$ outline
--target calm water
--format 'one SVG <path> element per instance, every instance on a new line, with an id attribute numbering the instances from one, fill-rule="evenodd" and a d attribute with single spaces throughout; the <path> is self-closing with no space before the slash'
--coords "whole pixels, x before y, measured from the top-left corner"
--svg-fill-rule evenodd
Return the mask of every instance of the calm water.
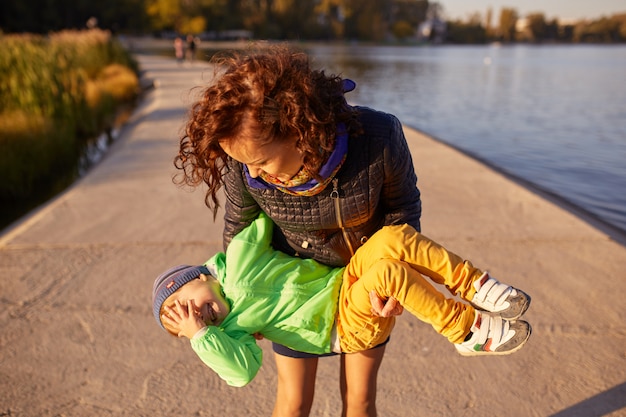
<path id="1" fill-rule="evenodd" d="M 612 225 L 626 231 L 626 46 L 527 46 L 452 46 L 430 47 L 313 46 L 306 49 L 314 58 L 314 65 L 356 81 L 358 88 L 347 96 L 351 102 L 369 106 L 395 114 L 405 124 L 425 132 L 561 197 L 593 214 Z"/>

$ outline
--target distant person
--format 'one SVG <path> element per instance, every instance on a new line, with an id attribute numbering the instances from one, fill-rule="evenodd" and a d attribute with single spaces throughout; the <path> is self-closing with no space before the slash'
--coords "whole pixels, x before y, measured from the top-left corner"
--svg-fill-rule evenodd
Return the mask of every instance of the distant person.
<path id="1" fill-rule="evenodd" d="M 383 227 L 358 249 L 345 268 L 329 267 L 313 260 L 289 256 L 272 248 L 273 222 L 262 212 L 259 217 L 233 238 L 225 253 L 219 252 L 201 266 L 181 265 L 170 269 L 155 279 L 153 290 L 153 312 L 158 324 L 173 335 L 190 339 L 192 348 L 202 361 L 230 385 L 243 387 L 254 378 L 262 364 L 262 352 L 255 339 L 255 333 L 296 350 L 315 354 L 360 352 L 379 345 L 389 337 L 395 322 L 395 317 L 382 318 L 372 313 L 370 304 L 373 298 L 395 298 L 400 305 L 452 342 L 461 355 L 505 355 L 519 350 L 529 338 L 532 327 L 525 321 L 517 320 L 529 307 L 530 297 L 522 291 L 501 283 L 405 224 Z M 470 304 L 447 298 L 433 287 L 421 274 L 444 286 Z"/>
<path id="2" fill-rule="evenodd" d="M 96 29 L 98 26 L 98 20 L 97 18 L 92 16 L 92 17 L 89 18 L 86 23 L 86 27 L 91 30 L 92 29 Z"/>
<path id="3" fill-rule="evenodd" d="M 193 35 L 189 34 L 186 39 L 187 39 L 187 46 L 186 51 L 187 55 L 187 59 L 189 62 L 193 62 L 195 58 L 196 51 L 197 45 L 197 41 L 195 37 Z"/>
<path id="4" fill-rule="evenodd" d="M 179 37 L 176 37 L 174 44 L 175 55 L 176 59 L 179 64 L 182 64 L 184 60 L 184 55 L 185 49 L 183 40 Z"/>

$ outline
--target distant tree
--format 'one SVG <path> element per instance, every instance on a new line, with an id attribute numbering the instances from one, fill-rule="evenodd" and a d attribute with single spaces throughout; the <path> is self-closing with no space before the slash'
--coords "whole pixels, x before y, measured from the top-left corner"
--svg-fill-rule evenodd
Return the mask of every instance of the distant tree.
<path id="1" fill-rule="evenodd" d="M 539 12 L 535 13 L 532 13 L 526 16 L 528 24 L 528 34 L 531 41 L 536 42 L 541 42 L 546 38 L 546 34 L 547 26 L 544 14 Z"/>
<path id="2" fill-rule="evenodd" d="M 231 9 L 232 3 L 226 0 L 197 0 L 196 6 L 185 9 L 185 14 L 189 14 L 190 18 L 187 24 L 195 28 L 191 30 L 182 30 L 181 33 L 189 32 L 194 33 L 198 33 L 205 30 L 217 33 L 229 28 L 231 17 L 237 13 Z M 202 26 L 203 30 L 198 30 L 198 26 Z M 238 28 L 242 28 L 239 24 Z"/>
<path id="3" fill-rule="evenodd" d="M 308 39 L 317 37 L 321 32 L 321 26 L 317 20 L 314 12 L 315 8 L 315 4 L 311 1 L 295 0 L 275 0 L 274 15 L 275 13 L 275 20 L 281 31 L 281 38 L 288 39 Z"/>
<path id="4" fill-rule="evenodd" d="M 493 11 L 491 7 L 488 7 L 488 8 L 485 15 L 484 26 L 486 34 L 489 38 L 494 36 L 493 26 L 492 28 Z"/>
<path id="5" fill-rule="evenodd" d="M 182 23 L 183 15 L 183 10 L 179 0 L 146 0 L 146 11 L 151 21 L 152 28 L 157 31 L 166 30 L 177 30 Z"/>
<path id="6" fill-rule="evenodd" d="M 244 28 L 253 32 L 255 37 L 259 38 L 274 39 L 282 37 L 282 32 L 276 20 L 275 5 L 275 0 L 250 0 L 240 2 L 240 8 L 242 16 Z"/>
<path id="7" fill-rule="evenodd" d="M 195 35 L 201 33 L 205 31 L 207 27 L 206 20 L 203 16 L 198 16 L 192 17 L 184 16 L 176 29 L 177 32 L 182 34 L 186 33 Z"/>
<path id="8" fill-rule="evenodd" d="M 412 25 L 408 22 L 404 20 L 399 20 L 393 24 L 392 28 L 392 32 L 395 38 L 401 40 L 407 39 L 415 36 L 416 27 Z"/>
<path id="9" fill-rule="evenodd" d="M 110 29 L 115 33 L 119 32 L 134 33 L 143 33 L 150 30 L 150 22 L 145 10 L 144 0 L 109 0 L 106 2 L 90 2 L 99 9 L 93 15 L 98 21 L 98 27 L 105 29 Z"/>
<path id="10" fill-rule="evenodd" d="M 617 26 L 616 32 L 619 37 L 620 42 L 622 42 L 626 41 L 626 13 L 622 13 L 618 14 L 614 14 L 612 17 L 611 15 L 611 20 L 615 21 Z"/>
<path id="11" fill-rule="evenodd" d="M 429 8 L 429 0 L 391 0 L 391 11 L 390 22 L 393 24 L 403 21 L 407 23 L 415 29 L 421 23 L 426 19 L 427 12 Z"/>
<path id="12" fill-rule="evenodd" d="M 579 22 L 574 29 L 574 42 L 603 43 L 608 43 L 617 40 L 619 37 L 619 25 L 617 21 L 603 17 L 603 18 L 589 22 Z"/>
<path id="13" fill-rule="evenodd" d="M 508 42 L 515 40 L 516 24 L 518 19 L 518 15 L 516 10 L 512 8 L 502 8 L 501 10 L 499 22 L 499 35 L 503 41 Z"/>
<path id="14" fill-rule="evenodd" d="M 544 39 L 554 41 L 559 40 L 559 25 L 558 20 L 555 18 L 551 20 L 546 22 L 546 26 Z"/>
<path id="15" fill-rule="evenodd" d="M 603 17 L 597 20 L 590 22 L 579 22 L 576 26 L 574 32 L 574 42 L 580 42 L 608 43 L 615 42 L 622 42 L 626 40 L 623 36 L 624 32 L 626 32 L 626 15 L 615 15 L 609 18 Z"/>
<path id="16" fill-rule="evenodd" d="M 470 13 L 467 20 L 468 23 L 474 25 L 482 26 L 482 18 L 480 13 L 478 12 L 473 12 L 475 13 Z"/>
<path id="17" fill-rule="evenodd" d="M 383 40 L 388 30 L 389 2 L 385 0 L 370 0 L 366 1 L 358 0 L 346 0 L 346 37 L 371 41 L 379 41 Z"/>
<path id="18" fill-rule="evenodd" d="M 572 42 L 574 37 L 575 26 L 576 25 L 572 24 L 567 23 L 569 24 L 558 24 L 557 40 L 561 41 L 562 42 Z"/>
<path id="19" fill-rule="evenodd" d="M 373 41 L 385 40 L 390 34 L 402 39 L 427 19 L 443 19 L 443 7 L 438 1 L 418 0 L 110 0 L 103 2 L 88 0 L 0 0 L 0 31 L 5 33 L 20 32 L 46 33 L 59 30 L 85 28 L 88 20 L 94 17 L 99 28 L 109 29 L 114 33 L 148 33 L 169 30 L 183 33 L 208 31 L 219 32 L 232 29 L 247 29 L 257 38 L 306 39 L 338 39 L 349 38 Z M 564 42 L 626 42 L 626 14 L 561 25 L 555 20 L 547 22 L 541 12 L 528 15 L 530 40 L 541 41 L 546 39 Z M 498 20 L 492 19 L 492 9 L 488 8 L 483 19 L 476 20 L 478 13 L 471 16 L 468 22 L 450 21 L 448 39 L 455 42 L 482 42 L 483 36 L 508 42 L 515 40 L 518 15 L 514 8 L 502 8 Z"/>
<path id="20" fill-rule="evenodd" d="M 345 34 L 345 8 L 343 0 L 321 0 L 315 5 L 314 12 L 320 25 L 320 35 L 330 39 L 342 39 Z"/>
<path id="21" fill-rule="evenodd" d="M 426 16 L 427 19 L 443 19 L 444 11 L 444 7 L 438 2 L 432 2 L 428 4 L 428 6 Z"/>
<path id="22" fill-rule="evenodd" d="M 143 0 L 112 0 L 105 2 L 98 2 L 90 0 L 1 0 L 0 5 L 0 30 L 4 32 L 27 32 L 43 34 L 64 29 L 81 29 L 86 27 L 86 23 L 92 16 L 98 20 L 98 27 L 115 31 L 119 29 L 130 29 L 140 31 L 150 29 L 146 18 Z"/>
<path id="23" fill-rule="evenodd" d="M 469 20 L 467 23 L 460 20 L 456 20 L 447 22 L 447 34 L 446 41 L 451 43 L 462 44 L 479 44 L 487 42 L 487 32 L 480 22 L 480 20 Z"/>

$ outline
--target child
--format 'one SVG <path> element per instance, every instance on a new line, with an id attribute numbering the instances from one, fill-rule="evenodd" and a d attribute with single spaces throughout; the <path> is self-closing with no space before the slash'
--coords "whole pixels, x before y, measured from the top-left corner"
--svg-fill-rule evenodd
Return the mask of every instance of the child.
<path id="1" fill-rule="evenodd" d="M 243 387 L 253 379 L 261 365 L 262 351 L 253 335 L 258 334 L 296 350 L 318 354 L 362 351 L 383 343 L 389 336 L 395 322 L 395 317 L 384 318 L 371 315 L 371 292 L 384 299 L 394 297 L 406 309 L 452 342 L 461 355 L 499 355 L 512 353 L 520 349 L 530 336 L 531 326 L 525 321 L 517 320 L 528 308 L 531 298 L 523 292 L 499 282 L 406 225 L 384 227 L 373 235 L 355 254 L 346 268 L 331 268 L 313 260 L 292 257 L 271 248 L 273 223 L 262 213 L 251 225 L 235 236 L 225 253 L 218 253 L 201 266 L 177 266 L 160 275 L 155 281 L 153 289 L 153 313 L 159 325 L 175 336 L 190 338 L 192 348 L 202 361 L 230 385 Z M 421 274 L 447 287 L 452 292 L 473 305 L 447 298 L 433 287 Z"/>

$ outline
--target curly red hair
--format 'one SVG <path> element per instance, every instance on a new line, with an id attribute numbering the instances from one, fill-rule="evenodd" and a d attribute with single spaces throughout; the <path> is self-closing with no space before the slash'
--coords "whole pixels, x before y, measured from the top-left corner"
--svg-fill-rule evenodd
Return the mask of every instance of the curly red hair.
<path id="1" fill-rule="evenodd" d="M 296 140 L 296 148 L 302 152 L 305 168 L 315 176 L 334 148 L 337 123 L 344 123 L 350 134 L 359 132 L 360 128 L 356 118 L 356 111 L 344 100 L 342 78 L 335 75 L 326 75 L 323 70 L 311 70 L 307 54 L 282 45 L 264 47 L 219 54 L 213 57 L 211 61 L 215 67 L 214 82 L 204 90 L 201 97 L 192 107 L 174 164 L 176 168 L 182 171 L 175 179 L 178 184 L 195 187 L 204 182 L 208 187 L 204 202 L 216 214 L 219 204 L 216 194 L 222 185 L 228 155 L 221 149 L 220 142 L 227 141 L 232 143 L 246 133 L 246 137 L 253 137 L 261 144 L 277 141 Z"/>

